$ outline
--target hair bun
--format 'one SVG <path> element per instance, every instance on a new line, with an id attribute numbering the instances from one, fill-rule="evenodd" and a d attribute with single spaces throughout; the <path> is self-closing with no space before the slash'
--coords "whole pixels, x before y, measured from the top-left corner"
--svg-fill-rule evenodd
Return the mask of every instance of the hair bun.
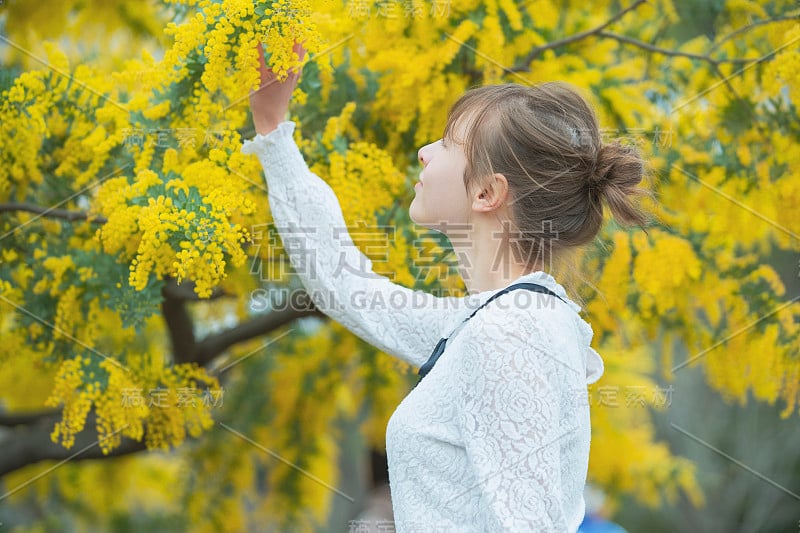
<path id="1" fill-rule="evenodd" d="M 625 192 L 636 187 L 642 181 L 644 169 L 643 161 L 636 147 L 622 144 L 618 141 L 602 145 L 597 155 L 595 166 L 589 178 L 590 188 L 596 189 L 601 193 L 607 193 L 610 187 L 618 188 Z"/>
<path id="2" fill-rule="evenodd" d="M 597 201 L 597 206 L 601 198 L 605 200 L 615 218 L 624 224 L 635 224 L 644 225 L 646 216 L 627 198 L 627 194 L 644 194 L 643 190 L 637 188 L 644 175 L 644 162 L 638 149 L 634 146 L 622 144 L 618 141 L 607 144 L 603 144 L 597 154 L 595 165 L 588 179 L 590 192 Z"/>

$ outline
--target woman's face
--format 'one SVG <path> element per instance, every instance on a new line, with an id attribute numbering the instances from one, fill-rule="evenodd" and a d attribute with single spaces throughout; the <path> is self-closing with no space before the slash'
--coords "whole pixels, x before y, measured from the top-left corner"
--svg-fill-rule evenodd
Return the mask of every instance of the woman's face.
<path id="1" fill-rule="evenodd" d="M 415 186 L 416 195 L 409 208 L 410 217 L 416 224 L 448 234 L 445 228 L 465 230 L 462 225 L 468 222 L 471 209 L 471 201 L 467 198 L 463 179 L 467 161 L 461 144 L 449 139 L 441 139 L 419 149 L 418 156 L 423 167 L 419 181 Z M 464 138 L 457 132 L 455 136 L 458 139 Z M 454 228 L 453 225 L 459 225 L 459 228 Z"/>

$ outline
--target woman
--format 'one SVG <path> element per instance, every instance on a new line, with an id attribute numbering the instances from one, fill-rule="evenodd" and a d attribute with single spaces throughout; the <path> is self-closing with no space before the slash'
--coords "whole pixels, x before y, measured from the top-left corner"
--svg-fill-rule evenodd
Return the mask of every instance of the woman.
<path id="1" fill-rule="evenodd" d="M 576 531 L 586 512 L 583 494 L 589 457 L 590 421 L 586 388 L 603 374 L 602 358 L 589 346 L 593 329 L 578 315 L 581 309 L 543 268 L 561 252 L 593 240 L 601 228 L 603 198 L 621 222 L 644 224 L 644 216 L 627 197 L 642 179 L 642 161 L 634 150 L 615 144 L 602 144 L 595 114 L 583 98 L 565 84 L 553 83 L 530 88 L 512 84 L 471 89 L 452 108 L 442 139 L 418 150 L 423 169 L 409 213 L 414 223 L 443 232 L 453 241 L 469 296 L 444 298 L 400 286 L 373 272 L 371 261 L 349 242 L 340 206 L 332 188 L 309 170 L 293 139 L 294 123 L 285 120 L 289 101 L 300 74 L 293 72 L 285 82 L 278 83 L 261 58 L 262 88 L 251 94 L 250 102 L 257 135 L 243 144 L 242 152 L 257 155 L 265 172 L 272 214 L 294 266 L 317 307 L 374 346 L 419 368 L 424 378 L 399 405 L 386 426 L 389 477 L 396 532 Z"/>

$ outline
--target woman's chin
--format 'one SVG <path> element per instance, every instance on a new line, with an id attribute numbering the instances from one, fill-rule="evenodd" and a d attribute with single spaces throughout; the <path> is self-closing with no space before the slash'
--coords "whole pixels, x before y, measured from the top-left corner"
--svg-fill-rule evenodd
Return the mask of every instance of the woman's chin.
<path id="1" fill-rule="evenodd" d="M 412 215 L 410 215 L 410 218 L 413 223 L 422 228 L 424 228 L 430 230 L 436 230 L 436 228 L 429 222 L 425 222 L 424 219 L 419 219 Z"/>
<path id="2" fill-rule="evenodd" d="M 431 221 L 426 218 L 423 213 L 419 212 L 420 207 L 417 203 L 416 197 L 411 203 L 409 210 L 409 219 L 417 225 L 430 230 L 441 231 L 436 221 Z"/>
<path id="3" fill-rule="evenodd" d="M 424 223 L 421 219 L 416 216 L 413 209 L 409 209 L 409 217 L 412 222 L 418 226 L 425 227 Z"/>
<path id="4" fill-rule="evenodd" d="M 415 203 L 416 201 L 416 196 L 412 201 L 410 206 L 409 207 L 409 219 L 416 224 L 420 224 L 418 220 L 418 217 L 416 211 L 417 211 Z"/>

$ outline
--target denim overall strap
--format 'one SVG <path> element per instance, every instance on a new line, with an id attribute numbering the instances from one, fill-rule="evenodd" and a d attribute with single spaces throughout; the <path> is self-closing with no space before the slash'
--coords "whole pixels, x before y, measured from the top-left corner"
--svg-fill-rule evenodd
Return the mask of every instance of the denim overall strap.
<path id="1" fill-rule="evenodd" d="M 519 288 L 524 288 L 536 292 L 548 294 L 556 297 L 564 301 L 562 298 L 549 289 L 540 285 L 532 283 L 524 283 L 524 282 L 511 285 L 500 290 L 474 311 L 462 323 L 467 321 L 473 316 L 482 308 L 487 305 L 496 298 L 506 293 Z M 420 368 L 418 373 L 421 377 L 417 384 L 429 373 L 444 350 L 448 338 L 441 338 L 426 362 Z"/>

